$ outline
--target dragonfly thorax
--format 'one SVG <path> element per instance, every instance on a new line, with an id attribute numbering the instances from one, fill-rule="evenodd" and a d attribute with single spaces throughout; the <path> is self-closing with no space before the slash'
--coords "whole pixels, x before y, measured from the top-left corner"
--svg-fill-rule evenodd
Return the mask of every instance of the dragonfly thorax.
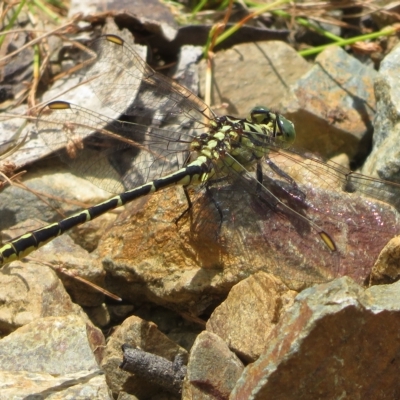
<path id="1" fill-rule="evenodd" d="M 206 133 L 203 133 L 193 140 L 190 146 L 190 150 L 199 154 L 203 155 L 209 159 L 216 161 L 225 156 L 235 148 L 240 145 L 240 135 L 242 131 L 242 120 L 236 119 L 232 119 L 229 117 L 219 117 L 221 118 L 216 118 L 210 126 L 210 131 Z"/>

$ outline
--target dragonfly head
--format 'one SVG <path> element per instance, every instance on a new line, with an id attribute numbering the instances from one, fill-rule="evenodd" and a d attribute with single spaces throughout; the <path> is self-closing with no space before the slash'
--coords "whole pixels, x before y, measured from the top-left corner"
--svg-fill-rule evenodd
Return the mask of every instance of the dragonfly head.
<path id="1" fill-rule="evenodd" d="M 281 115 L 273 112 L 269 109 L 261 106 L 257 106 L 252 109 L 250 114 L 247 118 L 248 121 L 255 124 L 261 124 L 272 125 L 273 129 L 273 137 L 279 140 L 288 145 L 291 145 L 295 140 L 296 133 L 295 132 L 294 124 L 290 121 Z"/>

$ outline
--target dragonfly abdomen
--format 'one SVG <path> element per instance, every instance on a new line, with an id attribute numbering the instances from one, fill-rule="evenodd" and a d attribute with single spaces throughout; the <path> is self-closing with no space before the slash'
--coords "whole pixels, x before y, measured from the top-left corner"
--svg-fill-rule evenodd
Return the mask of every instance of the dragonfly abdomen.
<path id="1" fill-rule="evenodd" d="M 182 168 L 176 172 L 115 196 L 108 200 L 77 213 L 60 221 L 46 226 L 25 234 L 4 245 L 0 250 L 0 266 L 22 258 L 69 230 L 84 223 L 94 219 L 114 209 L 122 206 L 139 198 L 158 191 L 173 185 L 184 186 L 196 186 L 205 182 L 212 176 L 213 172 L 209 167 L 206 157 L 200 156 L 186 167 Z"/>

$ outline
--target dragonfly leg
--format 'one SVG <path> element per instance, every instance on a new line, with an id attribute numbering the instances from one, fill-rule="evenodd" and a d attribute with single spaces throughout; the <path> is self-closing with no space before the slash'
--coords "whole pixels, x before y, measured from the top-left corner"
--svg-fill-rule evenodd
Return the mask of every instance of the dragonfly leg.
<path id="1" fill-rule="evenodd" d="M 178 224 L 182 218 L 183 217 L 191 210 L 193 205 L 191 200 L 190 197 L 187 187 L 184 186 L 183 189 L 187 202 L 187 208 L 180 214 L 181 215 L 174 220 L 175 224 L 178 225 Z M 190 214 L 190 218 L 192 217 L 192 213 L 188 213 Z"/>
<path id="2" fill-rule="evenodd" d="M 289 175 L 273 162 L 270 158 L 266 157 L 265 156 L 265 161 L 267 164 L 271 169 L 271 170 L 279 176 L 286 180 L 290 185 L 296 188 L 298 188 L 297 184 L 293 178 Z"/>
<path id="3" fill-rule="evenodd" d="M 221 208 L 217 200 L 216 201 L 208 184 L 205 185 L 205 190 L 206 194 L 212 202 L 218 213 L 220 221 L 219 224 L 219 228 L 221 228 L 223 221 L 223 213 Z M 193 206 L 187 187 L 183 187 L 184 192 L 187 202 L 188 206 L 180 215 L 180 216 L 175 219 L 175 224 L 177 225 L 184 216 L 189 212 L 190 216 L 191 219 L 192 217 L 192 213 L 190 212 Z"/>
<path id="4" fill-rule="evenodd" d="M 266 156 L 265 160 L 268 165 L 273 172 L 284 179 L 287 183 L 280 181 L 275 181 L 278 187 L 293 198 L 302 202 L 304 202 L 306 197 L 305 193 L 300 190 L 295 180 L 278 166 L 271 160 Z M 257 181 L 258 179 L 258 164 L 257 165 Z"/>
<path id="5" fill-rule="evenodd" d="M 207 183 L 205 187 L 207 194 L 214 205 L 218 213 L 220 218 L 219 229 L 220 231 L 223 221 L 223 213 L 218 202 L 217 202 L 213 196 L 209 186 Z"/>

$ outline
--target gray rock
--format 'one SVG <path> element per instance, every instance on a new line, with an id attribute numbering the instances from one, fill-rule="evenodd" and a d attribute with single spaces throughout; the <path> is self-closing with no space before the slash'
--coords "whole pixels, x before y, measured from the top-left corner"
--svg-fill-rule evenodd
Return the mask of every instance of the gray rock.
<path id="1" fill-rule="evenodd" d="M 277 108 L 281 100 L 288 95 L 289 88 L 305 73 L 310 69 L 311 65 L 290 46 L 282 41 L 267 41 L 265 42 L 239 44 L 230 49 L 216 53 L 213 59 L 213 82 L 211 98 L 211 105 L 218 107 L 225 103 L 228 105 L 227 109 L 220 110 L 220 114 L 228 114 L 242 117 L 246 116 L 253 107 L 261 105 L 273 109 Z M 204 78 L 205 74 L 206 62 L 201 62 L 200 67 L 200 77 Z M 204 97 L 204 79 L 201 78 L 200 94 Z"/>
<path id="2" fill-rule="evenodd" d="M 187 380 L 184 386 L 184 391 L 182 395 L 182 399 L 205 400 L 222 399 L 228 399 L 231 391 L 243 370 L 243 364 L 235 354 L 231 352 L 225 342 L 216 335 L 210 332 L 204 331 L 197 337 L 191 351 L 188 365 L 187 376 Z"/>
<path id="3" fill-rule="evenodd" d="M 4 371 L 0 371 L 0 400 L 20 400 L 29 398 L 53 400 L 70 399 L 88 399 L 111 400 L 105 380 L 105 375 L 98 371 L 94 372 L 71 373 L 59 376 L 54 376 L 48 373 L 37 373 L 22 371 L 14 371 L 10 372 Z"/>
<path id="4" fill-rule="evenodd" d="M 377 100 L 377 110 L 374 125 L 373 150 L 363 166 L 362 172 L 367 175 L 375 176 L 386 180 L 399 181 L 400 177 L 399 137 L 400 133 L 400 86 L 399 82 L 400 70 L 400 45 L 397 45 L 383 60 L 380 67 L 380 74 L 375 81 L 375 92 Z"/>
<path id="5" fill-rule="evenodd" d="M 99 374 L 98 362 L 101 358 L 101 353 L 105 343 L 103 334 L 88 321 L 73 315 L 68 315 L 61 317 L 49 317 L 37 319 L 19 328 L 0 341 L 0 370 L 15 371 L 23 371 L 35 373 L 46 373 L 54 375 L 72 374 L 85 372 L 89 375 L 95 373 Z"/>
<path id="6" fill-rule="evenodd" d="M 112 196 L 110 192 L 100 189 L 98 185 L 92 183 L 85 179 L 72 174 L 68 169 L 65 164 L 53 160 L 53 164 L 42 168 L 37 168 L 35 172 L 31 172 L 24 175 L 23 180 L 23 186 L 8 186 L 2 192 L 2 201 L 0 207 L 0 211 L 2 215 L 0 222 L 0 230 L 4 230 L 33 217 L 40 219 L 49 223 L 60 220 L 65 216 L 91 205 L 104 201 Z M 103 220 L 103 224 L 110 222 L 110 215 Z M 116 183 L 110 179 L 110 184 L 115 188 Z M 123 186 L 119 185 L 120 191 L 123 191 Z"/>
<path id="7" fill-rule="evenodd" d="M 72 302 L 60 280 L 52 269 L 47 266 L 36 263 L 26 263 L 18 262 L 4 268 L 4 273 L 0 274 L 0 291 L 1 295 L 0 308 L 0 330 L 3 335 L 7 334 L 22 326 L 44 317 L 66 316 L 72 313 L 83 315 L 82 311 L 77 305 Z"/>

